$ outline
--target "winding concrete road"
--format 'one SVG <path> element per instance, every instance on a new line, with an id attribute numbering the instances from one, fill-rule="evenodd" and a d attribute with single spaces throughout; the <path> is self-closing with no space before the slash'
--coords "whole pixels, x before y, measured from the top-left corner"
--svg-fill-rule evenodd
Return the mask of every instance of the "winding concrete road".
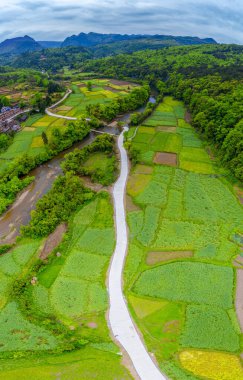
<path id="1" fill-rule="evenodd" d="M 108 288 L 110 300 L 109 321 L 113 333 L 118 342 L 122 345 L 129 356 L 137 373 L 141 380 L 165 380 L 167 379 L 160 371 L 148 353 L 137 331 L 129 313 L 128 307 L 123 294 L 122 285 L 122 274 L 128 245 L 127 230 L 124 203 L 124 198 L 126 185 L 128 174 L 128 159 L 126 151 L 123 146 L 124 139 L 123 134 L 129 128 L 125 128 L 123 132 L 118 139 L 118 146 L 121 158 L 121 170 L 119 178 L 114 186 L 113 193 L 115 210 L 116 230 L 116 246 L 110 269 L 109 276 Z"/>
<path id="2" fill-rule="evenodd" d="M 130 315 L 126 301 L 123 295 L 122 282 L 122 275 L 128 244 L 126 219 L 125 214 L 124 201 L 125 191 L 128 174 L 128 160 L 127 153 L 123 146 L 124 136 L 124 132 L 128 130 L 126 126 L 118 139 L 118 147 L 120 152 L 121 162 L 121 168 L 120 175 L 114 186 L 113 193 L 116 221 L 116 246 L 109 273 L 108 289 L 110 302 L 109 316 L 109 320 L 112 331 L 116 339 L 123 347 L 128 354 L 137 373 L 141 380 L 168 380 L 160 371 L 148 353 L 137 331 Z M 77 120 L 77 118 L 64 116 L 53 113 L 49 110 L 54 108 L 65 100 L 73 91 L 69 90 L 64 97 L 57 103 L 46 109 L 46 114 L 59 118 L 70 120 Z M 95 130 L 94 131 L 99 133 L 99 131 Z"/>
<path id="3" fill-rule="evenodd" d="M 51 111 L 50 110 L 54 108 L 60 104 L 68 98 L 68 97 L 72 92 L 73 91 L 69 89 L 66 93 L 63 98 L 51 106 L 47 108 L 46 108 L 45 112 L 47 115 L 62 119 L 71 120 L 77 120 L 77 118 L 75 117 L 70 117 L 61 115 L 54 113 Z"/>

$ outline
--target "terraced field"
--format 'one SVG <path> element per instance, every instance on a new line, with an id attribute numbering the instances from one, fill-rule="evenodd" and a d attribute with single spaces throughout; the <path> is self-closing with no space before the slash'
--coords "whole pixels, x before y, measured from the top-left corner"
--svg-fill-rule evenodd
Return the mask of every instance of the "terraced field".
<path id="1" fill-rule="evenodd" d="M 85 109 L 87 105 L 106 104 L 110 102 L 119 96 L 123 96 L 128 94 L 134 87 L 135 85 L 124 82 L 105 79 L 93 79 L 88 81 L 83 81 L 73 82 L 71 88 L 73 92 L 61 105 L 53 110 L 54 113 L 66 116 L 73 117 L 78 117 L 85 113 Z M 88 83 L 90 84 L 91 88 L 88 88 Z"/>
<path id="2" fill-rule="evenodd" d="M 55 379 L 59 376 L 63 379 L 89 379 L 93 378 L 106 379 L 131 379 L 130 375 L 121 364 L 121 358 L 119 350 L 111 340 L 105 316 L 108 306 L 108 298 L 105 284 L 106 274 L 115 243 L 115 238 L 113 222 L 113 210 L 110 198 L 108 193 L 101 192 L 89 203 L 76 212 L 68 226 L 68 231 L 61 243 L 50 257 L 41 262 L 38 258 L 43 247 L 44 240 L 28 239 L 21 239 L 13 251 L 0 257 L 1 296 L 0 305 L 0 319 L 2 328 L 0 335 L 0 370 L 1 378 L 7 379 L 27 379 L 31 378 L 42 379 Z"/>
<path id="3" fill-rule="evenodd" d="M 243 268 L 241 264 L 243 224 L 243 210 L 230 183 L 226 181 L 225 173 L 207 154 L 200 139 L 192 128 L 184 119 L 185 111 L 183 104 L 168 97 L 137 130 L 131 144 L 139 150 L 139 162 L 131 171 L 127 187 L 127 219 L 130 233 L 129 250 L 125 270 L 125 289 L 131 312 L 143 334 L 149 352 L 154 353 L 161 368 L 171 379 L 180 380 L 188 379 L 231 380 L 243 379 L 240 355 L 242 351 L 242 333 L 239 322 L 242 311 L 237 302 L 236 287 L 242 290 L 242 284 L 237 283 L 237 269 L 240 273 Z M 129 132 L 127 138 L 131 138 L 136 130 L 132 128 Z"/>

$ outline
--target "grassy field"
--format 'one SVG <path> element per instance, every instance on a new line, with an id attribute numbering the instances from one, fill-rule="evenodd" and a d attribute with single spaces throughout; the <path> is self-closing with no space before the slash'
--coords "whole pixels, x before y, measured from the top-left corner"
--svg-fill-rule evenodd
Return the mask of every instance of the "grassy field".
<path id="1" fill-rule="evenodd" d="M 125 288 L 131 312 L 143 334 L 149 351 L 154 353 L 162 370 L 173 380 L 195 379 L 226 380 L 243 379 L 243 373 L 239 356 L 242 351 L 242 337 L 234 306 L 236 273 L 233 263 L 235 257 L 241 253 L 240 239 L 234 239 L 234 236 L 241 236 L 243 232 L 243 211 L 231 185 L 222 174 L 226 174 L 207 154 L 202 142 L 190 125 L 184 120 L 185 110 L 182 103 L 166 97 L 152 115 L 140 126 L 131 144 L 139 150 L 139 162 L 131 171 L 127 187 L 127 193 L 130 199 L 127 205 L 127 218 L 130 234 L 129 250 L 125 268 Z M 176 160 L 171 160 L 171 154 L 176 155 Z M 134 130 L 128 134 L 133 136 Z"/>
<path id="2" fill-rule="evenodd" d="M 27 379 L 31 378 L 42 379 L 56 379 L 57 374 L 64 379 L 118 379 L 122 380 L 131 379 L 130 373 L 121 365 L 121 355 L 118 348 L 111 339 L 106 320 L 106 313 L 108 306 L 108 298 L 105 282 L 110 259 L 114 249 L 115 239 L 112 204 L 108 193 L 98 193 L 95 199 L 77 211 L 69 223 L 68 231 L 60 245 L 54 250 L 53 254 L 41 264 L 37 257 L 44 242 L 40 240 L 21 239 L 13 251 L 0 257 L 1 298 L 0 303 L 0 320 L 2 328 L 0 334 L 0 377 L 6 379 Z M 35 283 L 30 283 L 32 278 L 36 278 Z"/>

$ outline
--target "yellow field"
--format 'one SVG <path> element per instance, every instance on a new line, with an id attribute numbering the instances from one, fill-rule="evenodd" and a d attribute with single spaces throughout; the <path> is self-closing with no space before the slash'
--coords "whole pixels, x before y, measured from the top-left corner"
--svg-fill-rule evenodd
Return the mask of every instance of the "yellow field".
<path id="1" fill-rule="evenodd" d="M 201 376 L 206 378 L 209 380 L 243 380 L 243 369 L 241 365 L 240 361 L 238 357 L 234 355 L 218 352 L 188 350 L 180 353 L 180 360 L 183 367 L 197 376 Z"/>

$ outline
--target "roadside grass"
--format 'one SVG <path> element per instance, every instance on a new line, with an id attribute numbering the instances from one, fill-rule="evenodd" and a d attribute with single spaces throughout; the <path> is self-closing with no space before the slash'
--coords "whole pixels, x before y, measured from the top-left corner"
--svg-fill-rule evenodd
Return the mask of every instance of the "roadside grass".
<path id="1" fill-rule="evenodd" d="M 64 380 L 72 379 L 73 380 L 98 378 L 100 379 L 113 380 L 131 380 L 132 376 L 121 365 L 121 356 L 115 353 L 107 346 L 97 345 L 97 348 L 87 346 L 80 350 L 73 352 L 45 357 L 41 356 L 35 357 L 37 358 L 25 359 L 19 358 L 13 366 L 13 361 L 7 360 L 2 361 L 1 365 L 3 369 L 0 372 L 2 377 L 7 380 L 14 380 L 17 378 L 21 380 L 28 380 L 31 378 L 38 380 L 56 380 L 56 374 L 59 372 Z"/>
<path id="2" fill-rule="evenodd" d="M 173 303 L 166 301 L 160 301 L 150 300 L 145 298 L 135 297 L 131 295 L 129 298 L 130 304 L 133 308 L 133 314 L 136 315 L 138 322 L 138 327 L 140 328 L 144 335 L 149 351 L 151 350 L 155 353 L 157 358 L 162 361 L 165 360 L 171 360 L 178 350 L 180 349 L 179 340 L 182 325 L 181 318 L 183 318 L 184 306 L 178 303 Z"/>
<path id="3" fill-rule="evenodd" d="M 229 182 L 221 175 L 222 171 L 207 154 L 199 137 L 192 127 L 184 120 L 185 110 L 182 103 L 166 96 L 163 103 L 159 105 L 149 119 L 138 128 L 136 137 L 132 141 L 132 145 L 139 150 L 138 163 L 131 171 L 126 193 L 131 197 L 131 202 L 138 208 L 127 212 L 127 219 L 129 230 L 129 247 L 124 272 L 125 289 L 131 312 L 144 338 L 149 351 L 154 353 L 163 372 L 175 380 L 195 380 L 202 376 L 213 380 L 230 379 L 231 356 L 236 366 L 232 374 L 232 380 L 243 379 L 242 370 L 239 366 L 238 357 L 228 354 L 233 352 L 239 355 L 242 351 L 241 332 L 234 308 L 235 290 L 235 271 L 232 265 L 233 258 L 240 254 L 241 239 L 233 238 L 243 233 L 243 210 Z M 166 152 L 177 153 L 179 167 L 171 167 L 153 163 L 156 152 Z M 148 264 L 147 258 L 149 253 L 162 255 L 163 251 L 167 256 L 168 260 L 157 260 Z M 193 352 L 206 353 L 199 366 L 193 358 Z M 217 355 L 222 355 L 224 362 L 218 372 L 219 360 Z M 171 133 L 167 128 L 173 123 L 178 127 Z M 187 359 L 182 360 L 181 354 L 189 352 Z M 152 125 L 159 125 L 155 134 Z M 186 255 L 178 254 L 186 251 Z M 195 351 L 201 348 L 205 351 Z"/>

